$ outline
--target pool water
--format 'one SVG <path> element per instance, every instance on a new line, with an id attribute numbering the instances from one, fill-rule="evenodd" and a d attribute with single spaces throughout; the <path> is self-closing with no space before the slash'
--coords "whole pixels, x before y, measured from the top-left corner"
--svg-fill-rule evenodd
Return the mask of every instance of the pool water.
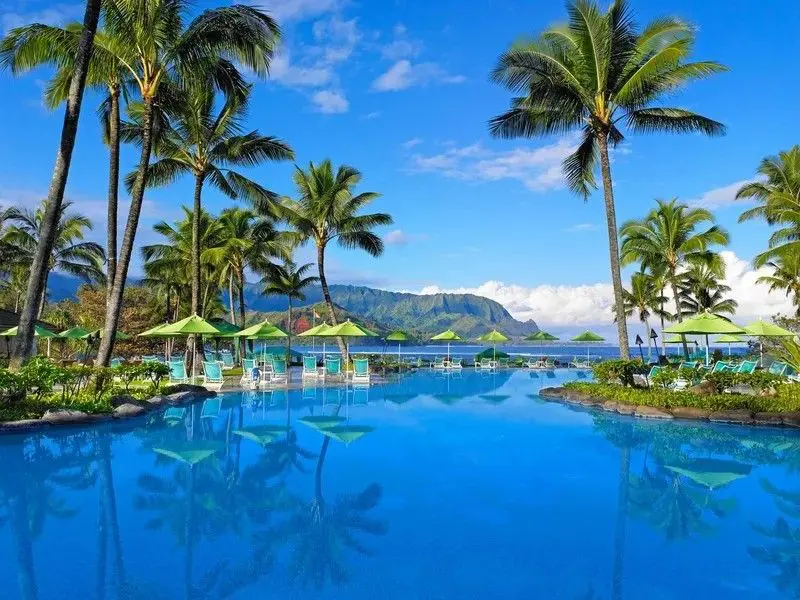
<path id="1" fill-rule="evenodd" d="M 574 371 L 477 373 L 466 369 L 455 376 L 421 372 L 368 388 L 229 393 L 178 413 L 89 429 L 0 436 L 0 597 L 31 599 L 97 598 L 380 599 L 564 598 L 569 599 L 800 598 L 800 434 L 791 430 L 636 420 L 542 401 L 536 394 L 542 387 L 588 375 Z"/>

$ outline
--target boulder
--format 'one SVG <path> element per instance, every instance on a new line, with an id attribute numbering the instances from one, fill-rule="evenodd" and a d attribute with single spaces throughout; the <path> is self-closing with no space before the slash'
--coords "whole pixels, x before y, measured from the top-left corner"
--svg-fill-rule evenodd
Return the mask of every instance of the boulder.
<path id="1" fill-rule="evenodd" d="M 128 403 L 119 406 L 114 409 L 113 416 L 115 418 L 127 418 L 140 416 L 146 412 L 145 408 L 137 404 Z"/>
<path id="2" fill-rule="evenodd" d="M 111 398 L 110 403 L 113 408 L 116 408 L 123 405 L 127 404 L 131 404 L 139 406 L 147 406 L 147 401 L 139 400 L 130 395 L 126 394 L 120 394 Z"/>
<path id="3" fill-rule="evenodd" d="M 675 407 L 670 409 L 671 413 L 675 418 L 697 420 L 704 420 L 708 419 L 712 412 L 711 410 L 692 407 Z"/>
<path id="4" fill-rule="evenodd" d="M 541 389 L 538 395 L 542 398 L 552 398 L 559 399 L 564 398 L 567 392 L 566 388 L 560 387 L 547 387 Z"/>
<path id="5" fill-rule="evenodd" d="M 754 421 L 756 424 L 763 425 L 779 426 L 783 424 L 783 417 L 780 413 L 761 412 L 757 412 L 754 416 Z"/>
<path id="6" fill-rule="evenodd" d="M 620 406 L 618 402 L 612 401 L 606 401 L 602 403 L 601 407 L 605 410 L 611 412 L 616 412 Z"/>
<path id="7" fill-rule="evenodd" d="M 800 428 L 800 412 L 789 412 L 785 413 L 782 413 L 781 416 L 782 423 L 787 426 L 792 427 Z"/>
<path id="8" fill-rule="evenodd" d="M 66 409 L 59 409 L 61 410 L 46 411 L 41 420 L 51 424 L 65 424 L 86 422 L 88 414 L 82 411 Z"/>
<path id="9" fill-rule="evenodd" d="M 33 430 L 48 426 L 48 423 L 44 422 L 40 419 L 23 419 L 25 420 L 11 421 L 0 424 L 0 431 L 26 431 Z"/>
<path id="10" fill-rule="evenodd" d="M 712 395 L 716 393 L 714 386 L 708 381 L 704 381 L 696 385 L 687 388 L 687 391 L 695 394 L 702 395 Z"/>
<path id="11" fill-rule="evenodd" d="M 647 406 L 636 406 L 634 414 L 638 417 L 653 419 L 672 419 L 673 415 L 659 408 Z"/>
<path id="12" fill-rule="evenodd" d="M 626 416 L 634 415 L 635 413 L 636 406 L 634 405 L 619 403 L 616 409 L 616 412 L 621 415 L 628 415 Z"/>
<path id="13" fill-rule="evenodd" d="M 744 409 L 733 409 L 735 410 L 730 410 L 714 412 L 709 416 L 709 420 L 716 422 L 736 424 L 750 424 L 754 423 L 753 414 L 750 410 Z"/>
<path id="14" fill-rule="evenodd" d="M 169 395 L 173 395 L 177 393 L 183 393 L 188 392 L 199 397 L 205 397 L 214 396 L 216 392 L 208 390 L 202 386 L 190 384 L 175 384 L 167 387 L 165 390 Z"/>

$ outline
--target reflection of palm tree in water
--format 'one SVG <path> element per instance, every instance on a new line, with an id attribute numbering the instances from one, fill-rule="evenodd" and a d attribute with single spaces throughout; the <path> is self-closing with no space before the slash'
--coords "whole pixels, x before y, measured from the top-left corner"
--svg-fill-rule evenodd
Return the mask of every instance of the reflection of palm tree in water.
<path id="1" fill-rule="evenodd" d="M 24 600 L 36 600 L 38 593 L 33 556 L 33 541 L 42 533 L 47 516 L 65 519 L 74 516 L 77 511 L 67 506 L 64 500 L 58 497 L 58 488 L 77 490 L 89 488 L 94 484 L 95 476 L 89 459 L 94 449 L 85 434 L 78 434 L 62 439 L 57 449 L 42 445 L 40 437 L 35 436 L 23 442 L 7 446 L 0 460 L 5 471 L 0 481 L 0 525 L 9 523 L 16 562 L 20 597 Z"/>
<path id="2" fill-rule="evenodd" d="M 371 484 L 358 494 L 341 496 L 329 504 L 324 497 L 322 479 L 325 462 L 332 437 L 326 436 L 322 443 L 314 475 L 314 496 L 309 503 L 299 503 L 280 533 L 294 538 L 294 545 L 289 564 L 290 575 L 293 581 L 300 580 L 305 584 L 311 581 L 317 589 L 321 589 L 328 578 L 334 583 L 347 582 L 348 576 L 344 553 L 346 547 L 364 555 L 370 555 L 371 551 L 354 536 L 357 532 L 376 536 L 385 534 L 387 530 L 386 523 L 366 515 L 380 503 L 382 488 L 376 483 Z M 332 416 L 338 416 L 341 407 L 340 403 Z"/>

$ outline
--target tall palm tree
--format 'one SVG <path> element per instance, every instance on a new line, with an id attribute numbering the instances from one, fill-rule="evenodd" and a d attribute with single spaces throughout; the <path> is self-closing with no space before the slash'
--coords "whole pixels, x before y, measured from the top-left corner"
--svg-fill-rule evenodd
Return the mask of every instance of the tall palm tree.
<path id="1" fill-rule="evenodd" d="M 79 277 L 88 283 L 104 282 L 103 264 L 105 260 L 104 250 L 99 244 L 85 240 L 86 232 L 92 230 L 92 221 L 87 217 L 79 214 L 68 212 L 73 203 L 67 201 L 62 203 L 59 212 L 50 256 L 45 266 L 44 283 L 41 296 L 37 299 L 38 305 L 37 318 L 41 316 L 45 306 L 49 276 L 51 272 L 58 271 Z M 35 210 L 28 208 L 13 209 L 11 219 L 16 223 L 7 231 L 6 239 L 20 258 L 20 264 L 31 265 L 38 248 L 42 241 L 46 224 L 46 200 Z"/>
<path id="2" fill-rule="evenodd" d="M 374 256 L 382 254 L 384 246 L 382 239 L 371 230 L 377 227 L 393 223 L 391 215 L 384 213 L 358 214 L 362 209 L 381 195 L 374 192 L 364 192 L 354 195 L 354 188 L 361 182 L 362 174 L 351 166 L 342 165 L 334 172 L 331 161 L 327 159 L 317 165 L 310 163 L 306 171 L 297 166 L 293 177 L 299 196 L 296 201 L 286 200 L 278 210 L 295 228 L 303 240 L 309 240 L 315 245 L 319 279 L 325 301 L 330 313 L 332 324 L 338 324 L 325 273 L 325 251 L 330 243 L 335 242 L 343 248 L 359 248 Z M 347 350 L 341 337 L 338 342 L 343 357 L 347 360 Z"/>
<path id="3" fill-rule="evenodd" d="M 787 297 L 791 297 L 793 303 L 795 307 L 795 316 L 800 317 L 800 250 L 781 252 L 765 265 L 773 269 L 772 275 L 766 275 L 758 278 L 757 283 L 765 284 L 769 286 L 770 291 L 777 291 L 781 290 L 785 291 Z"/>
<path id="4" fill-rule="evenodd" d="M 228 96 L 215 115 L 215 93 L 205 85 L 190 87 L 186 97 L 174 107 L 170 126 L 165 128 L 155 147 L 158 160 L 148 167 L 147 186 L 161 186 L 170 184 L 183 174 L 190 174 L 194 177 L 193 240 L 191 274 L 191 311 L 199 312 L 200 271 L 199 217 L 202 209 L 202 191 L 207 183 L 232 199 L 245 198 L 262 205 L 275 195 L 230 167 L 254 166 L 266 161 L 294 159 L 294 153 L 287 144 L 276 138 L 262 135 L 256 130 L 244 132 L 243 123 L 248 108 L 249 92 Z M 133 173 L 126 182 L 132 185 L 137 174 Z"/>
<path id="5" fill-rule="evenodd" d="M 102 101 L 98 108 L 103 134 L 103 138 L 109 149 L 109 163 L 107 201 L 107 241 L 106 246 L 107 268 L 107 294 L 110 294 L 116 268 L 117 244 L 117 228 L 121 114 L 121 99 L 126 98 L 134 83 L 129 70 L 115 53 L 115 48 L 120 42 L 101 27 L 96 31 L 86 84 L 102 94 Z M 67 100 L 70 84 L 75 66 L 76 51 L 83 31 L 82 23 L 74 23 L 61 27 L 36 23 L 13 30 L 3 43 L 0 54 L 15 65 L 17 72 L 22 72 L 44 65 L 55 67 L 57 71 L 45 89 L 44 101 L 49 108 L 54 109 Z"/>
<path id="6" fill-rule="evenodd" d="M 657 200 L 657 206 L 642 220 L 632 220 L 624 223 L 620 230 L 621 242 L 621 263 L 626 265 L 638 262 L 642 269 L 662 273 L 665 283 L 670 287 L 676 307 L 676 319 L 680 322 L 683 318 L 679 292 L 684 270 L 693 265 L 707 265 L 721 276 L 723 264 L 721 258 L 711 249 L 717 245 L 726 245 L 729 240 L 727 231 L 715 224 L 713 215 L 706 209 L 690 208 L 674 199 L 670 201 Z M 698 232 L 699 227 L 711 222 L 707 229 Z M 688 349 L 684 340 L 684 353 L 688 356 Z"/>
<path id="7" fill-rule="evenodd" d="M 140 155 L 137 170 L 131 186 L 131 206 L 119 251 L 118 262 L 106 315 L 105 332 L 98 351 L 97 364 L 107 365 L 111 354 L 145 189 L 146 180 L 154 179 L 158 176 L 149 170 L 156 108 L 163 96 L 165 106 L 200 84 L 225 92 L 228 96 L 242 94 L 248 89 L 234 63 L 241 65 L 260 76 L 265 76 L 280 33 L 277 23 L 265 13 L 255 8 L 239 4 L 202 11 L 188 26 L 183 26 L 189 6 L 184 0 L 108 0 L 104 3 L 105 27 L 120 43 L 116 49 L 116 55 L 129 69 L 137 85 L 142 102 Z"/>
<path id="8" fill-rule="evenodd" d="M 30 277 L 24 307 L 19 319 L 18 334 L 15 338 L 14 352 L 11 367 L 16 368 L 31 355 L 36 313 L 40 306 L 39 301 L 46 286 L 45 278 L 49 259 L 53 249 L 76 137 L 84 90 L 93 48 L 93 40 L 99 19 L 101 7 L 101 0 L 86 0 L 82 32 L 75 54 L 73 73 L 69 85 L 61 136 L 47 198 L 41 237 L 30 267 Z M 9 68 L 15 73 L 16 69 L 13 63 L 8 61 L 6 55 L 0 54 L 0 69 Z"/>
<path id="9" fill-rule="evenodd" d="M 535 137 L 581 130 L 581 141 L 575 152 L 564 160 L 563 169 L 569 188 L 586 198 L 596 186 L 594 171 L 599 158 L 607 222 L 612 280 L 617 314 L 622 314 L 624 310 L 609 144 L 615 147 L 625 139 L 619 126 L 623 123 L 634 134 L 661 131 L 675 133 L 699 132 L 708 135 L 720 135 L 725 132 L 722 124 L 685 109 L 653 106 L 655 102 L 692 81 L 725 70 L 722 65 L 711 61 L 688 62 L 697 31 L 692 25 L 673 17 L 660 18 L 638 30 L 625 0 L 615 0 L 604 14 L 592 0 L 571 0 L 567 5 L 568 25 L 549 28 L 535 40 L 516 43 L 502 54 L 491 78 L 516 94 L 508 111 L 492 119 L 489 126 L 491 134 L 502 138 Z M 617 321 L 621 356 L 629 358 L 629 343 L 624 318 Z"/>
<path id="10" fill-rule="evenodd" d="M 682 312 L 689 314 L 699 314 L 705 312 L 709 312 L 719 316 L 732 316 L 735 312 L 738 304 L 735 300 L 725 297 L 732 289 L 728 286 L 719 282 L 725 273 L 711 268 L 707 265 L 697 264 L 691 266 L 683 275 L 684 279 L 680 289 L 680 303 Z"/>
<path id="11" fill-rule="evenodd" d="M 754 200 L 759 204 L 755 207 L 744 211 L 740 217 L 739 222 L 760 218 L 766 220 L 768 224 L 780 227 L 770 238 L 768 250 L 755 257 L 754 264 L 758 267 L 763 265 L 780 254 L 800 251 L 800 194 L 800 146 L 796 145 L 789 150 L 763 159 L 757 171 L 762 179 L 746 184 L 739 189 L 736 195 L 737 199 Z"/>
<path id="12" fill-rule="evenodd" d="M 292 323 L 293 300 L 304 301 L 305 297 L 304 290 L 320 280 L 315 276 L 307 276 L 306 274 L 313 266 L 312 262 L 298 266 L 290 260 L 285 260 L 282 265 L 274 264 L 262 281 L 263 285 L 263 295 L 279 295 L 287 297 L 287 321 L 286 325 L 289 336 L 287 340 L 287 361 L 291 355 L 291 336 L 293 332 Z"/>
<path id="13" fill-rule="evenodd" d="M 631 276 L 631 290 L 623 289 L 625 312 L 625 317 L 630 317 L 635 313 L 641 322 L 645 325 L 648 348 L 648 362 L 651 358 L 652 352 L 651 328 L 649 320 L 653 314 L 660 315 L 663 311 L 663 305 L 665 300 L 658 286 L 657 279 L 647 273 L 637 272 Z"/>

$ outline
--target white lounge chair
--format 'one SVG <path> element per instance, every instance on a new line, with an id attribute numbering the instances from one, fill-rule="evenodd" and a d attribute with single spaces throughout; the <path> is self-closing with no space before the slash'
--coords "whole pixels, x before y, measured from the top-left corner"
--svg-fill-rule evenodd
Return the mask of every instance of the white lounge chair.
<path id="1" fill-rule="evenodd" d="M 186 370 L 186 366 L 183 360 L 173 360 L 169 362 L 169 379 L 168 383 L 171 385 L 188 383 L 189 381 Z"/>
<path id="2" fill-rule="evenodd" d="M 495 370 L 496 366 L 497 366 L 495 362 L 490 359 L 486 358 L 482 358 L 476 368 L 483 371 L 491 371 Z"/>
<path id="3" fill-rule="evenodd" d="M 446 361 L 444 357 L 435 357 L 431 366 L 432 366 L 433 369 L 445 369 L 447 365 L 446 366 Z"/>
<path id="4" fill-rule="evenodd" d="M 203 361 L 203 380 L 202 385 L 208 389 L 218 391 L 224 386 L 224 380 L 222 372 L 222 364 L 216 361 Z"/>
<path id="5" fill-rule="evenodd" d="M 366 358 L 353 358 L 353 367 L 352 382 L 355 384 L 369 384 L 370 382 L 369 360 Z"/>
<path id="6" fill-rule="evenodd" d="M 463 368 L 462 363 L 462 359 L 458 358 L 451 358 L 449 362 L 447 364 L 447 368 L 451 370 L 460 370 Z"/>

